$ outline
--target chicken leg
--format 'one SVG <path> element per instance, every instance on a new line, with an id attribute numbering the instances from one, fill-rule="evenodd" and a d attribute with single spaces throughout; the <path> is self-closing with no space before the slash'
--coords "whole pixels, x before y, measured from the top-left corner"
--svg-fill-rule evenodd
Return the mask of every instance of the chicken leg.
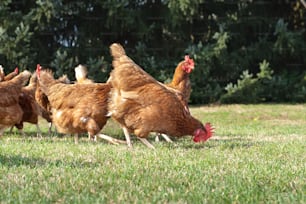
<path id="1" fill-rule="evenodd" d="M 40 128 L 38 124 L 36 124 L 37 132 L 37 137 L 38 137 L 42 138 L 42 133 Z"/>
<path id="2" fill-rule="evenodd" d="M 126 142 L 129 148 L 133 148 L 132 147 L 130 136 L 128 131 L 126 127 L 122 126 L 123 131 L 126 139 Z"/>
<path id="3" fill-rule="evenodd" d="M 5 130 L 5 128 L 2 129 L 0 126 L 0 138 L 1 138 Z"/>
<path id="4" fill-rule="evenodd" d="M 142 138 L 138 137 L 139 140 L 144 144 L 151 149 L 155 149 L 155 147 L 150 143 L 149 142 L 146 138 Z"/>
<path id="5" fill-rule="evenodd" d="M 75 144 L 78 144 L 79 142 L 79 135 L 80 134 L 76 133 L 74 135 L 74 140 Z"/>
<path id="6" fill-rule="evenodd" d="M 107 141 L 111 143 L 116 145 L 121 144 L 126 144 L 127 142 L 125 141 L 113 138 L 107 135 L 101 134 L 102 133 L 95 135 L 98 136 L 98 137 Z"/>
<path id="7" fill-rule="evenodd" d="M 161 141 L 159 140 L 159 136 L 162 136 L 167 142 L 172 143 L 174 142 L 165 134 L 160 133 L 156 133 L 155 140 L 157 142 Z"/>
<path id="8" fill-rule="evenodd" d="M 130 140 L 130 135 L 126 127 L 122 126 L 122 128 L 124 132 L 126 138 L 126 142 L 129 148 L 132 148 L 131 139 Z M 155 149 L 153 145 L 149 143 L 147 139 L 143 138 L 137 137 L 140 141 L 148 147 L 152 149 Z"/>

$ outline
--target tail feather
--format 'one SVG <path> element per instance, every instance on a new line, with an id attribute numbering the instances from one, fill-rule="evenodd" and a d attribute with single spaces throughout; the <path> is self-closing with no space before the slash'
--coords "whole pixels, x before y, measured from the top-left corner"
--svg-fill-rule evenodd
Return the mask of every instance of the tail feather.
<path id="1" fill-rule="evenodd" d="M 113 43 L 110 47 L 111 54 L 113 58 L 119 58 L 125 55 L 126 55 L 126 53 L 124 49 L 121 45 L 117 43 Z"/>

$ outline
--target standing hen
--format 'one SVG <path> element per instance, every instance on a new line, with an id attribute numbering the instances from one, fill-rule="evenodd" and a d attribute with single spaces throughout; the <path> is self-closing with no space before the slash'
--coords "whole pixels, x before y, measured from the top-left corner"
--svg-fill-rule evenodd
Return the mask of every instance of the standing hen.
<path id="1" fill-rule="evenodd" d="M 167 84 L 165 84 L 166 86 L 174 89 L 178 91 L 182 94 L 183 100 L 183 101 L 188 108 L 188 102 L 190 97 L 191 91 L 191 85 L 189 77 L 189 75 L 194 68 L 194 61 L 187 55 L 186 54 L 184 61 L 181 61 L 177 66 L 174 73 L 173 78 L 171 82 Z"/>
<path id="2" fill-rule="evenodd" d="M 109 85 L 104 83 L 82 84 L 64 84 L 54 79 L 52 71 L 46 70 L 41 70 L 38 66 L 37 74 L 42 92 L 47 96 L 51 106 L 52 116 L 52 120 L 59 132 L 64 133 L 75 134 L 75 143 L 78 143 L 79 133 L 88 133 L 91 138 L 98 136 L 112 143 L 124 142 L 99 133 L 106 123 L 108 119 L 107 114 L 107 100 L 110 89 Z"/>
<path id="3" fill-rule="evenodd" d="M 52 117 L 51 106 L 47 96 L 41 90 L 39 81 L 37 81 L 36 89 L 35 94 L 35 99 L 40 108 L 41 116 L 49 123 L 49 127 L 48 131 L 50 135 L 51 134 L 52 124 Z M 63 75 L 63 76 L 57 79 L 56 80 L 61 83 L 68 84 L 70 83 L 70 81 L 67 76 L 68 75 Z M 40 64 L 37 64 L 37 70 L 40 70 L 41 68 Z"/>
<path id="4" fill-rule="evenodd" d="M 132 147 L 129 133 L 133 133 L 145 144 L 151 148 L 155 148 L 146 139 L 150 132 L 162 133 L 177 137 L 181 137 L 185 135 L 193 135 L 195 142 L 205 141 L 212 136 L 212 128 L 209 123 L 204 126 L 201 122 L 193 117 L 175 93 L 164 85 L 160 83 L 148 74 L 129 58 L 121 45 L 115 43 L 110 46 L 111 55 L 113 56 L 113 68 L 109 81 L 112 87 L 110 94 L 109 108 L 109 115 L 122 126 L 127 142 L 128 146 Z"/>
<path id="5" fill-rule="evenodd" d="M 8 81 L 4 81 L 0 83 L 0 136 L 1 136 L 5 129 L 14 125 L 20 122 L 22 118 L 23 112 L 19 104 L 19 98 L 21 91 L 22 87 L 26 84 L 31 74 L 29 71 L 24 71 L 12 79 Z"/>
<path id="6" fill-rule="evenodd" d="M 42 114 L 41 113 L 40 108 L 35 99 L 35 93 L 37 85 L 37 77 L 35 72 L 31 77 L 28 85 L 24 87 L 22 87 L 21 92 L 19 98 L 19 104 L 21 107 L 23 111 L 23 115 L 22 119 L 19 123 L 15 124 L 15 127 L 20 131 L 22 135 L 24 135 L 23 128 L 23 123 L 26 122 L 31 123 L 36 125 L 37 131 L 37 136 L 43 137 L 42 136 L 41 131 L 38 124 L 38 116 Z"/>
<path id="7" fill-rule="evenodd" d="M 191 92 L 191 85 L 189 77 L 189 75 L 194 68 L 194 60 L 190 59 L 189 55 L 186 55 L 184 60 L 179 63 L 176 68 L 171 82 L 167 84 L 165 84 L 170 90 L 173 89 L 176 93 L 182 102 L 187 111 L 189 111 L 188 104 Z M 171 142 L 173 141 L 167 136 L 167 135 L 158 133 L 155 138 L 156 141 L 159 141 L 159 135 L 161 135 L 166 141 Z"/>

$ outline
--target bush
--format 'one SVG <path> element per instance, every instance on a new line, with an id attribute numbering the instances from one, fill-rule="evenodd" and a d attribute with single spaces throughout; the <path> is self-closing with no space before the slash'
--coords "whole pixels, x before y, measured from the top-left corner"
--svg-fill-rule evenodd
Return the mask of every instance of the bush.
<path id="1" fill-rule="evenodd" d="M 266 85 L 270 83 L 272 76 L 273 72 L 269 66 L 269 64 L 265 59 L 260 65 L 260 71 L 254 79 L 253 74 L 250 74 L 248 70 L 243 71 L 242 75 L 241 75 L 236 84 L 229 83 L 225 88 L 227 93 L 221 96 L 220 101 L 222 103 L 255 103 L 264 102 L 267 100 Z"/>

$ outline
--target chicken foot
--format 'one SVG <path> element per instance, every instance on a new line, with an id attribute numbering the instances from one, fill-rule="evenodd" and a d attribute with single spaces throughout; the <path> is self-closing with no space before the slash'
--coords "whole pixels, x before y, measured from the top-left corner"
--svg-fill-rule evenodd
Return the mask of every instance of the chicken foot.
<path id="1" fill-rule="evenodd" d="M 159 140 L 159 136 L 162 136 L 167 142 L 172 143 L 174 142 L 169 138 L 170 137 L 165 134 L 160 133 L 156 133 L 155 141 L 157 142 L 161 141 Z"/>
<path id="2" fill-rule="evenodd" d="M 122 126 L 123 131 L 126 139 L 126 142 L 129 148 L 133 148 L 132 147 L 130 136 L 128 131 L 126 127 Z"/>
<path id="3" fill-rule="evenodd" d="M 52 134 L 52 130 L 53 124 L 52 122 L 48 122 L 48 134 L 51 135 Z M 57 130 L 55 126 L 54 128 L 54 132 L 57 133 Z"/>
<path id="4" fill-rule="evenodd" d="M 20 135 L 23 135 L 21 136 L 26 137 L 26 135 L 22 129 L 17 128 L 18 131 Z M 13 130 L 15 126 L 11 126 L 10 131 L 9 129 L 9 134 L 12 134 L 13 132 Z"/>
<path id="5" fill-rule="evenodd" d="M 75 144 L 78 144 L 79 142 L 79 135 L 80 134 L 76 133 L 74 135 L 74 140 Z"/>
<path id="6" fill-rule="evenodd" d="M 130 135 L 126 127 L 122 126 L 123 131 L 126 139 L 126 142 L 129 148 L 132 148 L 132 144 L 131 142 Z M 150 144 L 146 138 L 143 138 L 137 137 L 141 142 L 151 149 L 155 149 L 155 147 L 151 144 Z"/>
<path id="7" fill-rule="evenodd" d="M 98 136 L 100 138 L 105 140 L 111 143 L 116 145 L 121 144 L 125 144 L 128 142 L 114 138 L 107 135 L 105 135 L 100 133 L 95 136 Z"/>
<path id="8" fill-rule="evenodd" d="M 139 140 L 149 148 L 151 149 L 155 149 L 155 147 L 150 143 L 149 142 L 146 138 L 142 138 L 138 137 Z"/>
<path id="9" fill-rule="evenodd" d="M 40 128 L 38 124 L 36 124 L 37 132 L 37 137 L 38 137 L 42 138 L 42 133 Z"/>
<path id="10" fill-rule="evenodd" d="M 0 126 L 0 138 L 1 138 L 5 130 L 5 128 L 2 129 Z"/>

